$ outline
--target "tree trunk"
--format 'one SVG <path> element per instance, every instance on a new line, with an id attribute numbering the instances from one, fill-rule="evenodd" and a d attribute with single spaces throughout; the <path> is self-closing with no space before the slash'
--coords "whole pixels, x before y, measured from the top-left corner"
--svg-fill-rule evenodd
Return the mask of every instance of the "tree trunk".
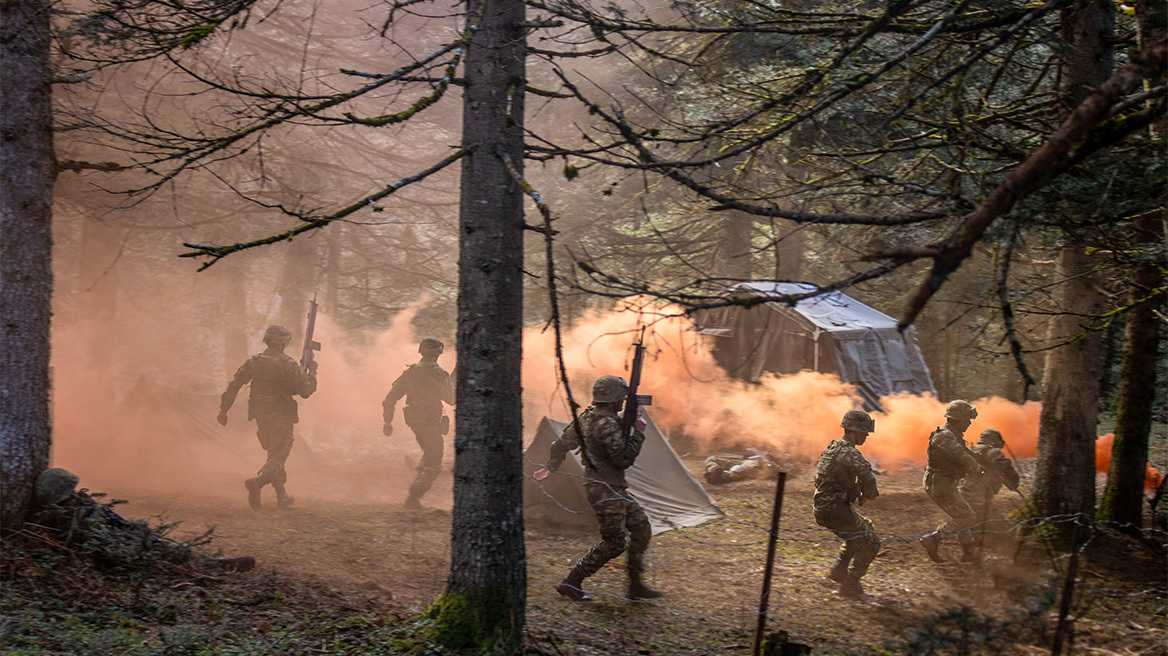
<path id="1" fill-rule="evenodd" d="M 522 461 L 521 334 L 523 323 L 523 195 L 519 183 L 508 173 L 505 157 L 521 172 L 524 152 L 523 133 L 525 73 L 524 3 L 520 0 L 468 1 L 468 30 L 474 30 L 466 55 L 462 146 L 472 150 L 463 158 L 461 171 L 457 391 L 454 494 L 450 572 L 446 591 L 432 609 L 435 638 L 443 645 L 487 650 L 519 650 L 523 633 L 526 596 L 526 566 L 522 504 Z"/>
<path id="2" fill-rule="evenodd" d="M 30 509 L 36 477 L 48 466 L 51 432 L 48 397 L 49 390 L 50 326 L 52 286 L 52 240 L 51 225 L 52 191 L 55 165 L 52 138 L 50 39 L 50 3 L 43 0 L 0 3 L 0 121 L 0 272 L 2 276 L 0 319 L 3 326 L 3 342 L 0 346 L 0 524 L 6 528 L 20 528 Z"/>
<path id="3" fill-rule="evenodd" d="M 1079 513 L 1084 506 L 1095 509 L 1095 491 L 1094 444 L 1096 436 L 1101 358 L 1101 336 L 1099 331 L 1088 329 L 1089 318 L 1101 314 L 1103 305 L 1100 284 L 1084 245 L 1069 234 L 1058 256 L 1056 279 L 1061 280 L 1058 299 L 1062 313 L 1051 320 L 1050 339 L 1055 342 L 1081 336 L 1076 342 L 1050 350 L 1047 356 L 1043 380 L 1043 408 L 1041 412 L 1034 502 L 1039 516 Z M 1061 15 L 1062 34 L 1069 46 L 1066 51 L 1063 98 L 1068 108 L 1073 109 L 1091 92 L 1111 76 L 1113 65 L 1112 35 L 1114 31 L 1115 5 L 1109 0 L 1078 0 Z"/>
<path id="4" fill-rule="evenodd" d="M 1060 251 L 1056 271 L 1057 279 L 1062 281 L 1062 313 L 1051 320 L 1050 339 L 1056 342 L 1080 337 L 1072 343 L 1052 349 L 1047 355 L 1042 387 L 1043 392 L 1034 498 L 1039 516 L 1078 513 L 1085 502 L 1094 509 L 1095 491 L 1094 446 L 1096 435 L 1101 337 L 1100 331 L 1088 329 L 1086 317 L 1097 316 L 1102 312 L 1102 299 L 1097 290 L 1098 276 L 1092 272 L 1093 265 L 1082 245 L 1069 244 Z"/>
<path id="5" fill-rule="evenodd" d="M 715 276 L 736 281 L 748 281 L 752 279 L 752 248 L 751 241 L 753 230 L 753 220 L 751 216 L 743 212 L 732 210 L 723 213 L 719 218 L 720 237 L 717 248 Z"/>
<path id="6" fill-rule="evenodd" d="M 1128 314 L 1120 375 L 1120 387 L 1116 404 L 1116 427 L 1107 484 L 1099 511 L 1100 519 L 1129 524 L 1136 528 L 1142 526 L 1145 472 L 1156 385 L 1156 365 L 1159 360 L 1160 332 L 1155 310 L 1165 307 L 1162 301 L 1138 305 Z M 1135 303 L 1150 291 L 1163 285 L 1162 269 L 1165 265 L 1164 231 L 1168 212 L 1144 216 L 1135 224 L 1132 242 L 1148 260 L 1134 271 L 1129 299 Z M 1135 6 L 1140 46 L 1144 47 L 1168 34 L 1168 4 L 1158 0 L 1140 0 Z M 1152 135 L 1162 140 L 1168 133 L 1162 121 L 1152 127 Z"/>

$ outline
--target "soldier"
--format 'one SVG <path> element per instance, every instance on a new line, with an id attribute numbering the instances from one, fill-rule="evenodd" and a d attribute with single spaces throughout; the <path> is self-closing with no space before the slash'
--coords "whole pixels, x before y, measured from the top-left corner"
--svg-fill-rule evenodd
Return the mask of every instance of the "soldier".
<path id="1" fill-rule="evenodd" d="M 964 400 L 953 400 L 946 409 L 946 424 L 938 428 L 930 435 L 927 452 L 927 463 L 923 483 L 928 496 L 951 518 L 932 531 L 919 539 L 931 560 L 938 563 L 944 562 L 938 552 L 941 531 L 957 531 L 963 554 L 961 559 L 966 562 L 977 562 L 975 538 L 966 530 L 977 523 L 977 517 L 958 487 L 959 481 L 964 478 L 980 477 L 984 474 L 981 465 L 962 439 L 972 420 L 977 417 L 977 410 Z"/>
<path id="2" fill-rule="evenodd" d="M 551 446 L 548 465 L 532 475 L 539 482 L 560 466 L 569 451 L 580 448 L 583 441 L 586 452 L 594 462 L 585 462 L 585 488 L 589 501 L 597 516 L 602 541 L 591 548 L 556 588 L 560 594 L 574 601 L 590 601 L 582 589 L 582 581 L 627 549 L 628 597 L 632 599 L 660 598 L 663 593 L 646 585 L 643 580 L 645 566 L 644 559 L 651 536 L 651 527 L 645 512 L 628 491 L 625 470 L 632 466 L 643 445 L 645 421 L 638 415 L 628 440 L 623 439 L 618 412 L 628 391 L 626 380 L 616 376 L 602 376 L 594 383 L 592 405 L 579 415 L 578 420 L 569 425 Z M 630 536 L 626 542 L 626 527 Z"/>
<path id="3" fill-rule="evenodd" d="M 980 521 L 988 519 L 1000 519 L 1004 516 L 992 505 L 992 500 L 1003 485 L 1014 492 L 1018 489 L 1020 478 L 1010 459 L 1005 456 L 1001 450 L 1005 443 L 1001 433 L 994 429 L 985 429 L 979 437 L 978 444 L 970 449 L 987 475 L 979 477 L 967 477 L 961 480 L 959 487 L 962 495 Z"/>
<path id="4" fill-rule="evenodd" d="M 748 454 L 715 454 L 708 456 L 704 462 L 704 478 L 708 484 L 717 485 L 746 480 L 765 478 L 771 475 L 775 470 L 774 460 L 771 456 L 757 449 L 748 449 Z"/>
<path id="5" fill-rule="evenodd" d="M 240 367 L 222 395 L 221 406 L 217 419 L 222 426 L 227 424 L 228 414 L 243 384 L 251 383 L 248 411 L 248 420 L 256 420 L 258 440 L 267 453 L 267 460 L 256 476 L 245 481 L 249 503 L 254 510 L 261 508 L 261 491 L 264 485 L 272 484 L 277 496 L 277 506 L 284 510 L 292 505 L 294 498 L 285 491 L 287 477 L 284 466 L 293 444 L 293 424 L 298 422 L 297 402 L 292 397 L 297 394 L 306 399 L 316 390 L 316 362 L 311 360 L 307 371 L 302 371 L 300 365 L 284 352 L 291 340 L 291 333 L 284 326 L 272 325 L 266 330 L 263 340 L 267 347 L 265 351 L 250 358 Z"/>
<path id="6" fill-rule="evenodd" d="M 419 344 L 420 361 L 408 367 L 394 382 L 383 403 L 384 435 L 391 436 L 393 431 L 392 423 L 398 401 L 405 396 L 407 402 L 402 412 L 406 423 L 412 430 L 423 454 L 404 505 L 407 510 L 421 510 L 420 498 L 430 489 L 440 472 L 443 455 L 443 436 L 449 432 L 450 420 L 442 404 L 455 404 L 455 389 L 451 377 L 436 361 L 444 349 L 443 343 L 434 337 L 424 337 Z"/>
<path id="7" fill-rule="evenodd" d="M 871 521 L 858 513 L 852 505 L 853 500 L 861 503 L 878 497 L 877 485 L 871 466 L 856 447 L 863 444 L 876 425 L 871 416 L 862 410 L 850 410 L 842 418 L 843 437 L 832 441 L 820 456 L 814 481 L 815 489 L 813 504 L 816 523 L 830 530 L 844 541 L 827 578 L 839 584 L 839 594 L 853 598 L 865 597 L 860 581 L 879 551 L 881 544 Z"/>

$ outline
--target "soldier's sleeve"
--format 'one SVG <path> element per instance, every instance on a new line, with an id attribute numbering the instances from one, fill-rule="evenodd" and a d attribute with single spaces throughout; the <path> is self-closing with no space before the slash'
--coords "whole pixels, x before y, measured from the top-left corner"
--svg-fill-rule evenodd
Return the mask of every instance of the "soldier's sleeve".
<path id="1" fill-rule="evenodd" d="M 858 450 L 852 449 L 850 455 L 849 469 L 853 474 L 865 498 L 871 500 L 876 499 L 879 495 L 877 482 L 870 464 Z"/>
<path id="2" fill-rule="evenodd" d="M 547 465 L 549 469 L 556 471 L 563 462 L 567 454 L 580 446 L 580 438 L 577 428 L 577 423 L 572 421 L 564 430 L 559 438 L 550 445 L 550 453 Z"/>
<path id="3" fill-rule="evenodd" d="M 1020 483 L 1020 477 L 1011 460 L 999 451 L 995 449 L 990 456 L 999 471 L 1002 480 L 1006 487 L 1012 490 L 1017 490 Z"/>
<path id="4" fill-rule="evenodd" d="M 449 405 L 455 405 L 456 397 L 454 380 L 450 374 L 440 368 L 442 373 L 441 382 L 439 386 L 441 400 Z"/>
<path id="5" fill-rule="evenodd" d="M 407 377 L 409 371 L 408 367 L 394 382 L 383 402 L 383 420 L 387 424 L 393 421 L 397 402 L 406 395 L 408 386 Z"/>
<path id="6" fill-rule="evenodd" d="M 963 472 L 963 476 L 973 476 L 983 471 L 983 467 L 975 455 L 958 439 L 952 444 L 952 455 L 956 459 L 959 471 Z"/>
<path id="7" fill-rule="evenodd" d="M 299 363 L 293 360 L 294 371 L 298 378 L 298 386 L 297 393 L 303 398 L 307 398 L 316 391 L 317 385 L 317 380 L 316 373 L 310 370 L 306 371 L 301 371 Z"/>
<path id="8" fill-rule="evenodd" d="M 243 363 L 227 386 L 221 397 L 221 411 L 225 412 L 231 408 L 241 388 L 252 380 L 252 359 L 250 358 Z"/>
<path id="9" fill-rule="evenodd" d="M 599 418 L 594 426 L 598 440 L 614 464 L 621 469 L 627 469 L 633 465 L 642 447 L 645 437 L 641 431 L 634 429 L 627 441 L 622 437 L 620 423 L 615 417 L 610 415 Z"/>

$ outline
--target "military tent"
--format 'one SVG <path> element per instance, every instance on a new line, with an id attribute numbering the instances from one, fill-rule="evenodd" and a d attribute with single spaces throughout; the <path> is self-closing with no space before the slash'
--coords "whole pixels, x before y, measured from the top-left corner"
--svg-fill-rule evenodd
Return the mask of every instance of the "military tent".
<path id="1" fill-rule="evenodd" d="M 675 528 L 696 526 L 724 515 L 698 481 L 691 475 L 646 411 L 646 439 L 636 463 L 626 472 L 630 492 L 646 511 L 655 534 Z M 524 508 L 526 518 L 530 521 L 585 527 L 597 525 L 585 494 L 583 465 L 579 453 L 571 452 L 557 472 L 541 482 L 534 481 L 531 474 L 548 461 L 551 443 L 558 438 L 567 424 L 545 418 L 539 424 L 535 435 L 525 454 Z"/>
<path id="2" fill-rule="evenodd" d="M 879 401 L 881 397 L 900 392 L 937 394 L 917 341 L 915 329 L 898 330 L 896 320 L 840 292 L 832 292 L 800 300 L 793 305 L 786 303 L 785 296 L 815 291 L 815 286 L 803 283 L 750 282 L 737 284 L 727 293 L 730 298 L 774 299 L 750 307 L 731 305 L 701 312 L 695 318 L 698 332 L 713 337 L 716 359 L 733 377 L 757 382 L 763 373 L 792 374 L 804 370 L 837 374 L 843 380 L 855 386 L 869 410 L 882 410 Z"/>

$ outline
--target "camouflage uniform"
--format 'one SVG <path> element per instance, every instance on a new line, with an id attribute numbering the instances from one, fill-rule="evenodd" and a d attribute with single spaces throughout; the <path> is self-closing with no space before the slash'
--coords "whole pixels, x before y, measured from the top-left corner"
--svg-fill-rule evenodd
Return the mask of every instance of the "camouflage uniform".
<path id="1" fill-rule="evenodd" d="M 548 469 L 556 471 L 569 452 L 582 447 L 592 461 L 585 457 L 585 490 L 590 504 L 596 513 L 602 541 L 591 548 L 575 565 L 572 571 L 556 588 L 560 593 L 575 600 L 589 600 L 580 587 L 583 579 L 596 573 L 604 564 L 628 551 L 627 570 L 629 580 L 628 595 L 632 598 L 655 598 L 663 594 L 644 585 L 645 557 L 652 534 L 650 523 L 643 509 L 629 493 L 625 473 L 640 453 L 645 437 L 641 431 L 634 428 L 626 441 L 622 436 L 621 423 L 616 410 L 620 404 L 618 400 L 628 389 L 623 379 L 615 376 L 603 376 L 594 385 L 592 406 L 585 410 L 550 446 Z"/>
<path id="2" fill-rule="evenodd" d="M 959 435 L 947 425 L 937 429 L 930 435 L 927 453 L 927 462 L 923 482 L 927 495 L 950 517 L 925 538 L 934 548 L 925 547 L 933 559 L 939 562 L 940 558 L 933 555 L 942 534 L 949 531 L 957 532 L 964 556 L 968 561 L 975 558 L 976 541 L 974 535 L 967 530 L 978 522 L 978 518 L 957 486 L 962 477 L 981 477 L 981 466 Z"/>
<path id="3" fill-rule="evenodd" d="M 1012 490 L 1018 490 L 1020 478 L 1010 459 L 1005 456 L 1000 448 L 1004 443 L 999 432 L 991 428 L 982 433 L 978 444 L 970 449 L 987 475 L 962 478 L 959 487 L 962 495 L 978 518 L 982 521 L 986 519 L 1000 519 L 1004 516 L 992 505 L 992 499 L 1004 486 Z"/>
<path id="4" fill-rule="evenodd" d="M 707 483 L 715 485 L 745 480 L 763 478 L 769 476 L 775 467 L 772 461 L 767 455 L 714 454 L 707 457 L 704 463 L 704 477 Z"/>
<path id="5" fill-rule="evenodd" d="M 283 352 L 290 338 L 287 330 L 273 325 L 264 337 L 270 348 L 244 362 L 228 385 L 221 398 L 221 418 L 231 408 L 242 386 L 251 382 L 248 410 L 248 420 L 256 420 L 258 438 L 267 455 L 267 460 L 254 479 L 249 479 L 247 486 L 251 495 L 249 499 L 255 508 L 259 505 L 259 488 L 272 483 L 282 506 L 291 502 L 284 489 L 287 478 L 285 464 L 293 444 L 293 425 L 298 422 L 298 406 L 293 394 L 307 399 L 317 388 L 315 371 L 302 371 L 297 361 Z"/>
<path id="6" fill-rule="evenodd" d="M 441 471 L 444 446 L 443 438 L 449 431 L 449 420 L 442 403 L 453 405 L 455 401 L 455 388 L 450 375 L 437 363 L 435 354 L 432 359 L 425 356 L 419 363 L 409 366 L 394 382 L 383 402 L 383 416 L 386 426 L 391 425 L 398 401 L 405 396 L 406 402 L 403 413 L 406 423 L 414 433 L 423 454 L 409 491 L 407 506 L 413 506 L 432 486 Z M 436 349 L 441 353 L 441 343 L 433 339 L 437 345 Z M 430 338 L 423 340 L 422 348 L 426 347 Z"/>
<path id="7" fill-rule="evenodd" d="M 875 499 L 878 495 L 877 484 L 870 464 L 847 437 L 832 441 L 820 456 L 814 483 L 813 507 L 816 523 L 832 532 L 844 541 L 829 577 L 843 584 L 845 571 L 856 581 L 864 576 L 879 551 L 881 544 L 871 521 L 858 513 L 850 502 L 860 499 Z"/>
<path id="8" fill-rule="evenodd" d="M 596 468 L 586 463 L 584 485 L 590 503 L 597 515 L 602 541 L 594 546 L 577 564 L 584 577 L 591 576 L 606 563 L 628 550 L 628 569 L 631 577 L 644 572 L 644 558 L 651 536 L 651 527 L 645 512 L 628 491 L 624 470 L 633 465 L 644 441 L 644 433 L 634 430 L 627 441 L 622 438 L 619 417 L 611 408 L 588 407 L 578 418 L 578 422 L 568 426 L 550 448 L 549 468 L 556 471 L 568 452 L 579 448 L 582 433 L 587 452 L 595 459 Z M 627 527 L 629 535 L 627 543 L 625 533 Z"/>

